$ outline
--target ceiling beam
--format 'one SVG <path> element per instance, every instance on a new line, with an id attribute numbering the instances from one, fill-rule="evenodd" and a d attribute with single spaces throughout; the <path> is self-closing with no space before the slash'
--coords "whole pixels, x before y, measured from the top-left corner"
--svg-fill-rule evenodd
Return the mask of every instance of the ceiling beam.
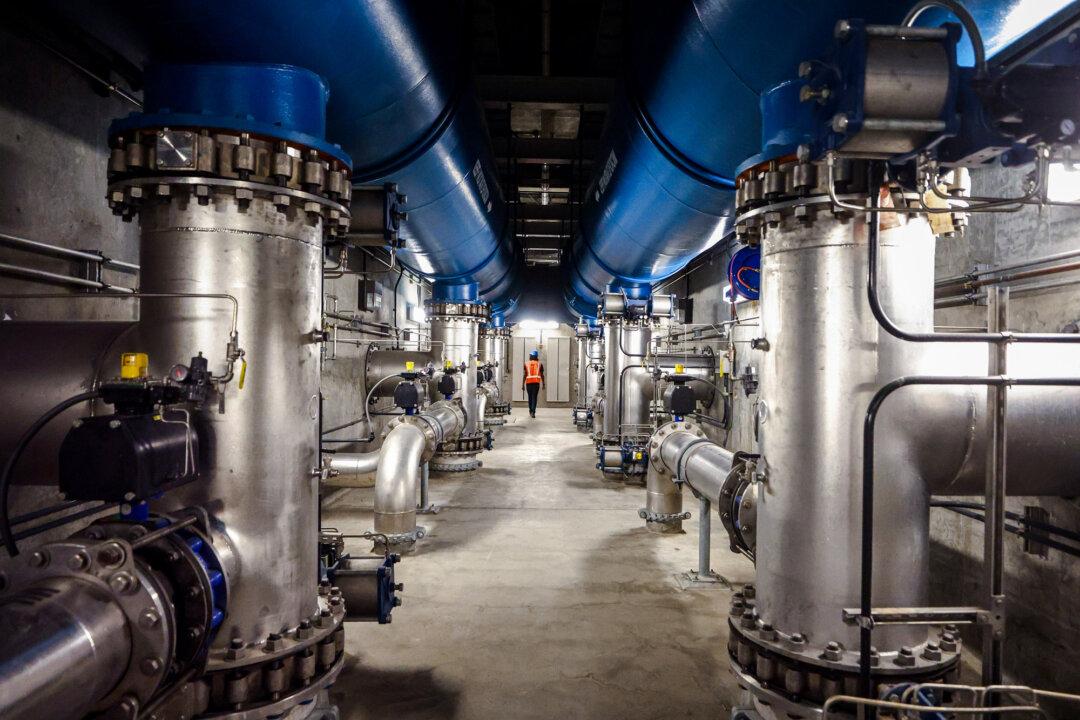
<path id="1" fill-rule="evenodd" d="M 509 143 L 505 137 L 492 137 L 492 148 L 496 157 L 516 157 L 519 163 L 537 163 L 562 164 L 576 162 L 579 156 L 583 159 L 592 159 L 597 151 L 598 143 L 594 140 L 586 140 L 580 141 L 576 139 L 544 138 L 515 138 Z"/>
<path id="2" fill-rule="evenodd" d="M 508 103 L 537 103 L 554 105 L 585 106 L 585 110 L 603 110 L 610 103 L 615 91 L 616 83 L 614 79 L 602 77 L 556 77 L 501 75 L 480 75 L 476 78 L 479 94 L 486 107 L 503 107 Z"/>
<path id="3" fill-rule="evenodd" d="M 571 220 L 573 215 L 574 207 L 568 204 L 555 204 L 543 205 L 532 203 L 518 203 L 514 209 L 515 213 L 513 217 L 525 220 Z"/>

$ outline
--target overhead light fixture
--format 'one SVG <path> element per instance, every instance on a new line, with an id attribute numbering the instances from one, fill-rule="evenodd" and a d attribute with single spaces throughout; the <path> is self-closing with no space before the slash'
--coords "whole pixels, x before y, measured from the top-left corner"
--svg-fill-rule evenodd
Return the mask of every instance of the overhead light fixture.
<path id="1" fill-rule="evenodd" d="M 518 325 L 522 330 L 550 330 L 557 329 L 559 325 L 558 321 L 548 320 L 549 321 L 533 320 L 522 320 Z"/>
<path id="2" fill-rule="evenodd" d="M 1080 169 L 1060 163 L 1054 163 L 1049 166 L 1049 172 L 1047 180 L 1047 196 L 1049 200 L 1056 202 L 1073 202 L 1080 199 Z"/>

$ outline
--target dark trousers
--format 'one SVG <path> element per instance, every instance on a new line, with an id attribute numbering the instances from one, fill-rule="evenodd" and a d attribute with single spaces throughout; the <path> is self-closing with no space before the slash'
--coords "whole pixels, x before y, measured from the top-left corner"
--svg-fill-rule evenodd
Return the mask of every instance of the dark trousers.
<path id="1" fill-rule="evenodd" d="M 525 386 L 527 392 L 529 409 L 530 414 L 535 414 L 540 387 L 540 383 L 530 383 Z"/>

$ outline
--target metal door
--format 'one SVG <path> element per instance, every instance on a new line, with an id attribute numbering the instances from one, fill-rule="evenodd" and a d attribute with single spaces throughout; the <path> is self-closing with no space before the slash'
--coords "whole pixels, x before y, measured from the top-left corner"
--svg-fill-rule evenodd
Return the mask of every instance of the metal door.
<path id="1" fill-rule="evenodd" d="M 570 349 L 572 338 L 564 336 L 547 336 L 545 340 L 545 347 L 541 354 L 541 359 L 544 363 L 546 386 L 546 401 L 551 402 L 569 402 L 571 377 L 570 366 Z"/>

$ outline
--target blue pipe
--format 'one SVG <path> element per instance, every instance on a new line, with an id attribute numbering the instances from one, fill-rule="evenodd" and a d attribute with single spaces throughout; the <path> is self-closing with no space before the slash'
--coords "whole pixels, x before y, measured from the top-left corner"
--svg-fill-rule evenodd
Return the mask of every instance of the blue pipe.
<path id="1" fill-rule="evenodd" d="M 460 3 L 416 0 L 248 0 L 149 0 L 133 14 L 128 3 L 110 0 L 117 23 L 133 23 L 136 36 L 146 43 L 147 59 L 153 63 L 247 63 L 288 64 L 320 74 L 329 89 L 325 134 L 353 159 L 354 183 L 397 182 L 408 197 L 408 217 L 400 235 L 408 245 L 399 255 L 403 265 L 434 280 L 455 283 L 478 282 L 482 299 L 504 315 L 512 310 L 520 290 L 516 275 L 522 261 L 510 236 L 506 210 L 475 91 L 467 79 Z"/>
<path id="2" fill-rule="evenodd" d="M 632 10 L 629 67 L 621 99 L 614 105 L 582 212 L 582 220 L 570 254 L 564 299 L 574 315 L 594 316 L 599 295 L 608 285 L 642 291 L 681 270 L 689 261 L 718 242 L 730 229 L 737 166 L 763 149 L 759 101 L 765 91 L 796 76 L 799 62 L 822 55 L 832 41 L 833 29 L 838 19 L 861 18 L 873 23 L 898 23 L 915 0 L 674 0 L 662 3 L 639 0 Z M 1034 0 L 984 0 L 970 3 L 995 52 L 1019 33 L 1005 28 L 1014 18 L 1047 17 L 1053 8 L 1033 8 Z M 949 18 L 928 12 L 919 24 L 937 24 Z M 782 142 L 783 137 L 770 127 L 771 141 Z"/>

